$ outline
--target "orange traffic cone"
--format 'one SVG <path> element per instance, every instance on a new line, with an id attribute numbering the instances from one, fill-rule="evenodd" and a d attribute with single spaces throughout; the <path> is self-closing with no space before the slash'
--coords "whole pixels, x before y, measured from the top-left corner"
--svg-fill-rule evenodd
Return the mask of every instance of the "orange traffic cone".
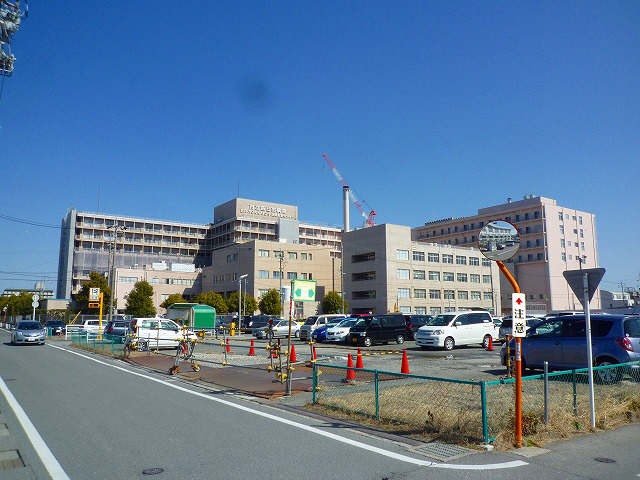
<path id="1" fill-rule="evenodd" d="M 359 347 L 358 349 L 356 363 L 356 368 L 358 368 L 362 369 L 363 367 L 363 361 L 362 357 L 361 350 Z"/>
<path id="2" fill-rule="evenodd" d="M 226 352 L 229 353 L 231 352 L 230 349 L 229 339 L 226 339 Z"/>
<path id="3" fill-rule="evenodd" d="M 254 339 L 251 340 L 250 349 L 248 355 L 249 356 L 255 356 L 254 345 Z"/>
<path id="4" fill-rule="evenodd" d="M 347 367 L 351 369 L 347 369 L 346 376 L 346 382 L 350 382 L 354 381 L 356 377 L 355 372 L 353 369 L 353 363 L 351 354 L 348 354 L 348 358 Z"/>
<path id="5" fill-rule="evenodd" d="M 295 350 L 295 345 L 291 345 L 290 362 L 291 363 L 293 363 L 297 362 L 297 358 Z"/>
<path id="6" fill-rule="evenodd" d="M 403 350 L 403 356 L 402 360 L 401 373 L 404 374 L 408 374 L 410 373 L 408 364 L 408 360 L 406 352 L 406 350 Z"/>
<path id="7" fill-rule="evenodd" d="M 494 350 L 493 348 L 492 341 L 492 337 L 490 334 L 488 344 L 487 351 L 492 351 Z"/>

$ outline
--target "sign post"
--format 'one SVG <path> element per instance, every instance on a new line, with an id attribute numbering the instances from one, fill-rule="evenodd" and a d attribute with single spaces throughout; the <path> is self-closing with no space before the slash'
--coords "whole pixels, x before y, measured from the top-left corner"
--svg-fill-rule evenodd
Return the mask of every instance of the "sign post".
<path id="1" fill-rule="evenodd" d="M 574 293 L 583 305 L 585 316 L 586 344 L 587 348 L 587 363 L 589 378 L 590 404 L 591 425 L 595 430 L 595 409 L 593 379 L 593 359 L 591 339 L 590 310 L 590 302 L 605 272 L 605 268 L 593 268 L 591 269 L 564 271 L 563 275 Z"/>
<path id="2" fill-rule="evenodd" d="M 90 288 L 89 295 L 89 308 L 99 308 L 99 328 L 100 334 L 102 331 L 102 325 L 103 303 L 103 294 L 100 290 L 100 288 Z"/>
<path id="3" fill-rule="evenodd" d="M 35 311 L 38 306 L 39 306 L 39 301 L 38 303 L 39 298 L 40 298 L 38 294 L 34 294 L 32 298 L 34 300 L 32 301 L 33 313 L 32 318 L 35 322 Z"/>

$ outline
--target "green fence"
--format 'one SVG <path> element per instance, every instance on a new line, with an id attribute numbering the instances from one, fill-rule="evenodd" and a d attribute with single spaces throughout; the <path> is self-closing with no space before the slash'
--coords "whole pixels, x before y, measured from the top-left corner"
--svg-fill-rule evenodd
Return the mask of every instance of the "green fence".
<path id="1" fill-rule="evenodd" d="M 385 422 L 399 423 L 419 428 L 422 433 L 461 437 L 474 441 L 481 440 L 485 443 L 492 441 L 499 432 L 513 430 L 515 379 L 507 379 L 492 381 L 468 381 L 345 367 L 325 364 L 315 364 L 313 370 L 313 403 Z M 589 402 L 588 369 L 584 369 L 556 372 L 544 374 L 523 377 L 523 416 L 524 434 L 533 425 L 570 419 L 574 422 L 589 424 Z M 594 367 L 594 393 L 596 412 L 610 412 L 634 398 L 638 403 L 640 395 L 640 361 L 626 364 Z"/>
<path id="2" fill-rule="evenodd" d="M 77 333 L 75 332 L 71 334 L 71 339 L 72 345 L 84 346 L 96 350 L 100 350 L 115 355 L 122 354 L 124 347 L 124 336 L 105 335 L 107 334 L 100 335 L 88 333 Z"/>

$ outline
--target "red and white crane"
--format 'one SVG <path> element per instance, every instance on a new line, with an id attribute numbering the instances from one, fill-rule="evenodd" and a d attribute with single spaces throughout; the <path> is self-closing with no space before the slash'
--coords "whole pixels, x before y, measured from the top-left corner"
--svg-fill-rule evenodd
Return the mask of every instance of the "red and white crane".
<path id="1" fill-rule="evenodd" d="M 354 204 L 360 213 L 363 217 L 365 221 L 365 227 L 375 226 L 374 215 L 375 217 L 376 213 L 373 209 L 367 214 L 358 199 L 350 188 L 349 188 L 348 192 L 351 199 Z M 322 154 L 324 158 L 336 177 L 343 187 L 348 187 L 348 185 L 343 177 L 329 158 L 326 154 Z"/>

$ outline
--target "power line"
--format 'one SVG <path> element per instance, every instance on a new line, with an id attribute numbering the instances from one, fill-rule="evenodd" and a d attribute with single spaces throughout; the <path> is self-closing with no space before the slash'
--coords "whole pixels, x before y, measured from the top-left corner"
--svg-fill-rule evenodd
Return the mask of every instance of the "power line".
<path id="1" fill-rule="evenodd" d="M 41 227 L 50 228 L 60 229 L 62 227 L 58 225 L 49 224 L 30 220 L 21 219 L 14 217 L 2 214 L 0 214 L 0 219 L 33 226 L 37 226 Z"/>

